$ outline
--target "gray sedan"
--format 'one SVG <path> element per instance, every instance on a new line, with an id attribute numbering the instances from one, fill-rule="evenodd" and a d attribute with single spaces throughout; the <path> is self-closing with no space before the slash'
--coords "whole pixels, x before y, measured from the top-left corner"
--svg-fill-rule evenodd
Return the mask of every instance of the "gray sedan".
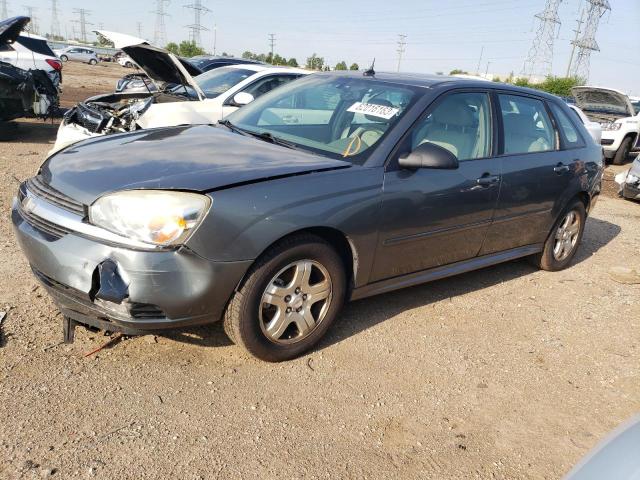
<path id="1" fill-rule="evenodd" d="M 71 61 L 76 61 L 86 63 L 93 65 L 97 64 L 99 60 L 95 51 L 88 48 L 82 47 L 68 47 L 61 50 L 54 50 L 59 59 L 64 62 Z"/>
<path id="2" fill-rule="evenodd" d="M 472 80 L 369 72 L 320 74 L 292 82 L 255 100 L 219 124 L 162 128 L 92 139 L 70 146 L 47 159 L 36 176 L 21 185 L 11 213 L 16 235 L 36 277 L 43 283 L 64 314 L 68 342 L 77 323 L 130 334 L 222 321 L 229 337 L 261 360 L 278 361 L 294 358 L 314 346 L 330 328 L 345 301 L 362 298 L 523 257 L 547 271 L 568 267 L 581 241 L 586 219 L 600 192 L 603 165 L 601 149 L 561 99 L 536 91 Z"/>

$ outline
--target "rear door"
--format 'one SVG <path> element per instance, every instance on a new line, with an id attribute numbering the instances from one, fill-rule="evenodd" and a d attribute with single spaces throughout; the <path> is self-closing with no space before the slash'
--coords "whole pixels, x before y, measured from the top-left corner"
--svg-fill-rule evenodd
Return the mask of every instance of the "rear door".
<path id="1" fill-rule="evenodd" d="M 497 135 L 489 91 L 481 90 L 446 93 L 436 101 L 402 141 L 385 172 L 379 241 L 370 281 L 375 281 L 411 273 L 476 257 L 481 248 L 492 219 L 500 187 L 500 160 L 495 157 Z M 459 159 L 459 167 L 454 170 L 440 170 L 424 168 L 412 170 L 402 169 L 398 166 L 397 158 L 426 142 L 434 143 L 452 152 Z"/>
<path id="2" fill-rule="evenodd" d="M 578 167 L 579 160 L 578 153 L 583 141 L 576 129 L 576 142 L 572 148 L 562 148 L 563 142 L 556 121 L 546 101 L 538 97 L 504 92 L 496 94 L 501 132 L 501 155 L 502 185 L 493 223 L 487 235 L 481 254 L 488 254 L 517 247 L 544 242 L 566 199 L 565 195 Z"/>

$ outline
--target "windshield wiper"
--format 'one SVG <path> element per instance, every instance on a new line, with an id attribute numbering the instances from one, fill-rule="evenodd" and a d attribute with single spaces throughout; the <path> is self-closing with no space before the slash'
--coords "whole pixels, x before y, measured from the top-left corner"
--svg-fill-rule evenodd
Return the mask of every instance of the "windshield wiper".
<path id="1" fill-rule="evenodd" d="M 241 128 L 235 125 L 227 119 L 218 121 L 218 124 L 225 126 L 231 130 L 237 133 L 241 134 L 245 136 L 252 136 L 259 139 L 278 145 L 288 148 L 293 149 L 300 150 L 296 144 L 287 141 L 273 135 L 269 132 L 263 132 L 261 133 Z"/>
<path id="2" fill-rule="evenodd" d="M 225 120 L 220 120 L 219 119 L 218 124 L 222 125 L 237 133 L 241 134 L 245 136 L 250 136 L 250 133 L 245 130 L 238 127 L 228 120 L 224 119 Z"/>

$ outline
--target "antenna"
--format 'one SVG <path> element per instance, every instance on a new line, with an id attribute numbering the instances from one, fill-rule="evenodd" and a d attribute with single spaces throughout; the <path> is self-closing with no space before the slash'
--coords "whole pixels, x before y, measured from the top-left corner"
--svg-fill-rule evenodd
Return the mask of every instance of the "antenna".
<path id="1" fill-rule="evenodd" d="M 274 54 L 275 38 L 275 34 L 271 33 L 270 32 L 269 37 L 271 59 L 271 63 L 273 63 Z"/>
<path id="2" fill-rule="evenodd" d="M 88 10 L 83 8 L 73 9 L 73 13 L 79 14 L 79 20 L 73 20 L 74 23 L 78 23 L 80 26 L 80 33 L 82 42 L 87 43 L 86 28 L 87 25 L 94 25 L 86 20 L 86 18 L 91 12 Z"/>
<path id="3" fill-rule="evenodd" d="M 403 34 L 398 34 L 399 39 L 397 43 L 398 47 L 397 49 L 398 57 L 397 71 L 399 72 L 400 70 L 401 62 L 403 53 L 405 52 L 406 42 L 407 35 Z"/>
<path id="4" fill-rule="evenodd" d="M 375 76 L 376 73 L 374 69 L 375 63 L 375 59 L 374 57 L 371 65 L 368 70 L 366 70 L 363 74 L 363 76 L 367 76 L 367 77 L 371 76 Z"/>
<path id="5" fill-rule="evenodd" d="M 554 49 L 554 41 L 561 23 L 558 14 L 559 7 L 563 0 L 547 0 L 544 11 L 535 15 L 539 22 L 535 37 L 524 64 L 522 71 L 522 75 L 530 78 L 534 76 L 546 77 L 552 74 L 552 68 Z"/>
<path id="6" fill-rule="evenodd" d="M 584 23 L 584 29 L 581 37 L 571 42 L 579 50 L 574 64 L 572 56 L 572 64 L 569 65 L 569 71 L 572 76 L 581 78 L 587 81 L 589 77 L 590 63 L 590 56 L 593 51 L 601 51 L 595 39 L 600 20 L 605 13 L 612 10 L 608 0 L 586 0 L 587 4 L 586 9 L 586 20 Z"/>
<path id="7" fill-rule="evenodd" d="M 51 0 L 51 29 L 50 34 L 55 37 L 60 37 L 61 32 L 60 27 L 58 7 L 58 0 Z"/>
<path id="8" fill-rule="evenodd" d="M 201 31 L 209 31 L 209 29 L 203 26 L 201 20 L 201 16 L 211 11 L 210 9 L 202 5 L 202 0 L 195 0 L 193 4 L 185 5 L 185 8 L 194 9 L 194 23 L 186 26 L 190 31 L 190 41 L 197 46 L 201 47 Z"/>
<path id="9" fill-rule="evenodd" d="M 169 5 L 169 0 L 156 0 L 156 10 L 150 13 L 156 14 L 156 19 L 153 44 L 157 46 L 161 47 L 165 46 L 167 42 L 167 38 L 165 21 L 165 17 L 169 15 L 165 11 L 165 5 Z"/>

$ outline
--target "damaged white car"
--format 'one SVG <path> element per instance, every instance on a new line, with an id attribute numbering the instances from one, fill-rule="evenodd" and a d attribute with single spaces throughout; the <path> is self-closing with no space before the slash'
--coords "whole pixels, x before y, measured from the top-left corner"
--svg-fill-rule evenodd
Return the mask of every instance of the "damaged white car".
<path id="1" fill-rule="evenodd" d="M 309 73 L 301 69 L 252 65 L 234 65 L 213 70 L 193 77 L 182 61 L 168 51 L 146 44 L 139 44 L 121 48 L 148 76 L 156 87 L 153 91 L 132 93 L 120 92 L 95 96 L 75 106 L 66 113 L 60 127 L 52 153 L 69 145 L 90 137 L 149 128 L 194 124 L 209 124 L 216 123 L 245 104 L 283 84 Z"/>
<path id="2" fill-rule="evenodd" d="M 615 181 L 619 184 L 620 188 L 619 193 L 622 197 L 633 200 L 640 200 L 640 154 L 632 164 L 630 169 L 620 173 L 615 176 Z"/>
<path id="3" fill-rule="evenodd" d="M 631 152 L 640 149 L 640 107 L 635 107 L 628 96 L 622 92 L 612 89 L 588 86 L 572 87 L 572 92 L 578 107 L 582 109 L 589 119 L 600 123 L 602 128 L 602 138 L 601 143 L 603 147 L 605 157 L 616 165 L 624 164 Z"/>

